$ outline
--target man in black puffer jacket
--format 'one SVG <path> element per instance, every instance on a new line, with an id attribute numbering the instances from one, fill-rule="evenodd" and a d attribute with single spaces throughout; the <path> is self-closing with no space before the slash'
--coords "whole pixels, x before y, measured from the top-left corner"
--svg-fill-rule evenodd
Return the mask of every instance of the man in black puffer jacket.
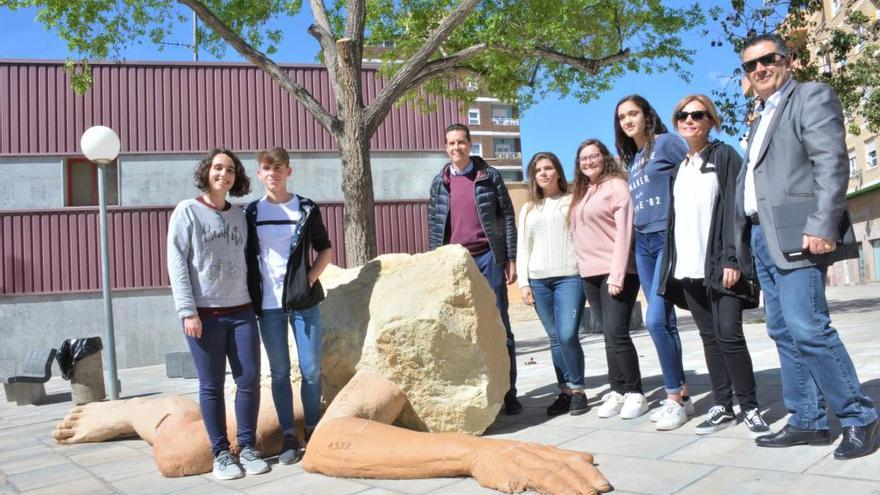
<path id="1" fill-rule="evenodd" d="M 474 260 L 496 294 L 496 303 L 507 334 L 507 347 L 510 358 L 510 388 L 505 397 L 504 410 L 506 414 L 517 414 L 523 409 L 516 397 L 516 378 L 515 341 L 511 330 L 508 313 L 507 285 L 516 282 L 515 260 L 517 232 L 513 205 L 500 173 L 478 156 L 470 156 L 471 142 L 469 129 L 461 124 L 453 124 L 446 129 L 446 151 L 452 161 L 445 165 L 432 182 L 428 210 L 429 248 L 434 249 L 445 244 L 460 244 L 468 249 Z"/>

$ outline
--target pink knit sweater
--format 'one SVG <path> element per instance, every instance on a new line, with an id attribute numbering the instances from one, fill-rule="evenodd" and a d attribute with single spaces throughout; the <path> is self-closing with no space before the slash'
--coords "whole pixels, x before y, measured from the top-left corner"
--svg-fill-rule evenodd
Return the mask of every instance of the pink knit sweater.
<path id="1" fill-rule="evenodd" d="M 633 233 L 633 210 L 627 182 L 619 178 L 610 178 L 589 187 L 587 193 L 576 205 L 572 221 L 572 229 L 575 253 L 579 272 L 582 278 L 608 274 L 608 284 L 622 286 L 625 273 L 636 273 L 634 261 L 631 252 Z"/>

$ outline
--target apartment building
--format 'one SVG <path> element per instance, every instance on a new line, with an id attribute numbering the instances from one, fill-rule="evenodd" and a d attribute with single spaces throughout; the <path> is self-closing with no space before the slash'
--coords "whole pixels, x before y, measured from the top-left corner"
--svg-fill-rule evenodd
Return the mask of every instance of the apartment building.
<path id="1" fill-rule="evenodd" d="M 499 170 L 506 182 L 523 182 L 522 153 L 519 122 L 514 106 L 500 102 L 498 99 L 490 97 L 480 97 L 467 108 L 467 124 L 471 130 L 472 142 L 472 150 L 471 154 L 481 156 L 492 166 Z"/>

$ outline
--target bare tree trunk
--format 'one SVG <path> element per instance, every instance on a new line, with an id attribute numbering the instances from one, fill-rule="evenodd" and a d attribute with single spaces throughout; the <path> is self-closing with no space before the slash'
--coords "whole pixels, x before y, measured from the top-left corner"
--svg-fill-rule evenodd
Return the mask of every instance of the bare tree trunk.
<path id="1" fill-rule="evenodd" d="M 360 69 L 360 49 L 357 43 L 349 38 L 342 38 L 336 42 L 339 57 L 338 86 L 342 94 L 337 94 L 337 112 L 343 123 L 342 133 L 335 136 L 340 149 L 342 160 L 342 190 L 344 198 L 344 228 L 346 263 L 349 267 L 362 265 L 375 257 L 377 252 L 376 242 L 373 183 L 370 162 L 370 134 L 366 132 Z"/>
<path id="2" fill-rule="evenodd" d="M 348 267 L 363 265 L 377 255 L 376 242 L 373 185 L 370 161 L 369 140 L 361 124 L 356 130 L 347 126 L 339 144 L 342 160 L 342 189 L 344 197 L 344 230 L 346 261 Z M 346 124 L 350 123 L 346 118 Z"/>

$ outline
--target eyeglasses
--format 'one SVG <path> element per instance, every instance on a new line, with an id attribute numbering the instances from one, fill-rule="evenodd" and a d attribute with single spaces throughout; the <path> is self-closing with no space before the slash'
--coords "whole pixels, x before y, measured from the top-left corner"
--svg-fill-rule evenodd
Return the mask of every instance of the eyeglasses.
<path id="1" fill-rule="evenodd" d="M 602 160 L 603 159 L 603 155 L 599 153 L 595 153 L 590 155 L 582 157 L 579 157 L 579 161 L 580 163 L 584 163 L 597 162 Z"/>
<path id="2" fill-rule="evenodd" d="M 684 111 L 678 111 L 675 116 L 677 121 L 681 122 L 687 120 L 688 117 L 690 117 L 695 121 L 701 121 L 708 116 L 708 112 L 701 110 L 697 111 L 690 112 Z"/>
<path id="3" fill-rule="evenodd" d="M 743 62 L 741 65 L 743 69 L 746 73 L 751 73 L 755 71 L 759 62 L 765 67 L 775 65 L 780 58 L 784 58 L 784 55 L 779 53 L 773 52 L 749 61 Z"/>

